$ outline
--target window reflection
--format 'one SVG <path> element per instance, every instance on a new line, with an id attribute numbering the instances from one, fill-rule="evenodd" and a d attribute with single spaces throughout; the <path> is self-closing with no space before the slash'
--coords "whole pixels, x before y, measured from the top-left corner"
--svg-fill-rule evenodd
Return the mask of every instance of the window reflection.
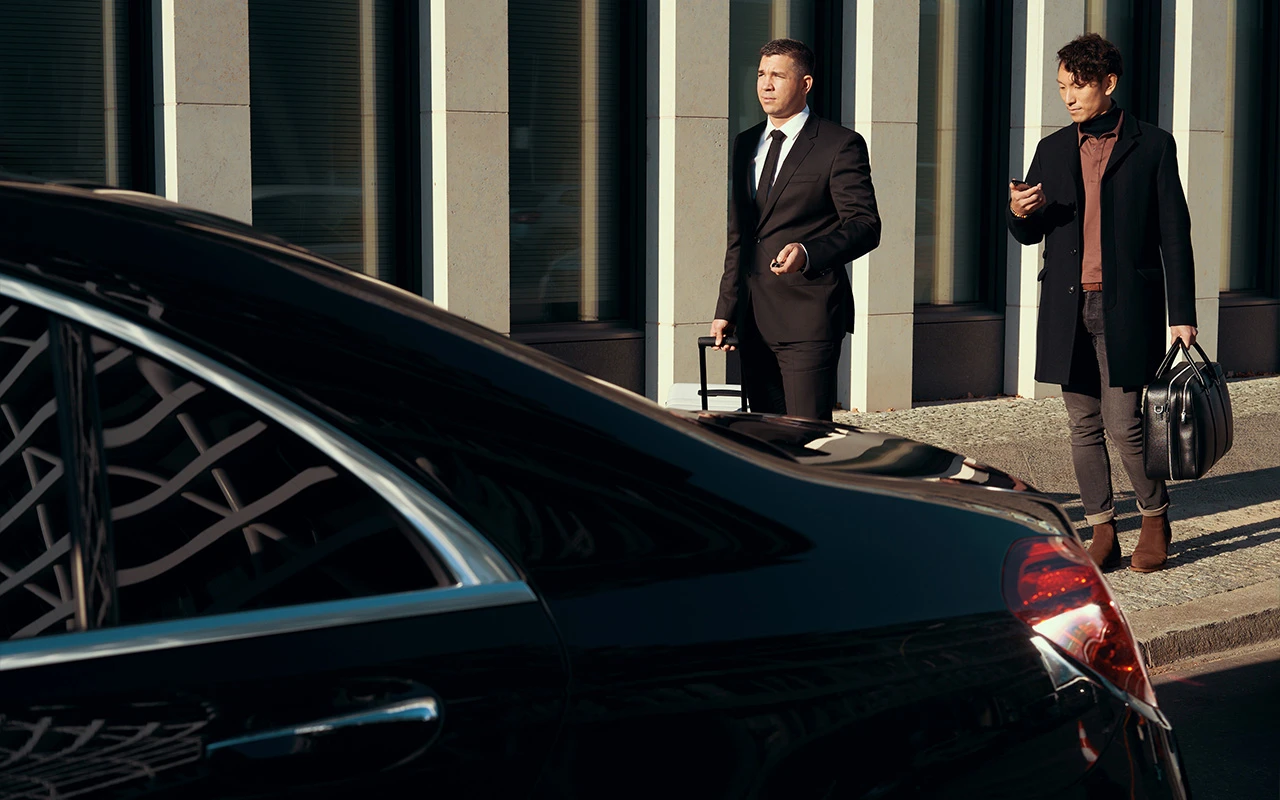
<path id="1" fill-rule="evenodd" d="M 983 109 L 989 82 L 984 75 L 984 4 L 965 0 L 924 0 L 921 5 L 916 214 L 915 300 L 916 304 L 949 304 L 979 301 L 983 156 Z"/>
<path id="2" fill-rule="evenodd" d="M 131 54 L 128 41 L 132 13 L 137 13 L 136 5 L 124 0 L 62 0 L 58 2 L 5 2 L 0 5 L 0 110 L 4 121 L 0 129 L 0 172 L 53 180 L 133 188 L 130 119 L 133 99 L 130 90 Z"/>
<path id="3" fill-rule="evenodd" d="M 760 61 L 759 49 L 773 38 L 793 38 L 815 47 L 813 22 L 815 15 L 815 0 L 730 0 L 729 128 L 730 143 L 741 132 L 763 121 L 765 117 L 756 95 L 755 75 Z M 726 176 L 731 174 L 732 146 L 727 149 Z M 726 187 L 726 201 L 732 188 Z"/>
<path id="4" fill-rule="evenodd" d="M 1225 291 L 1248 291 L 1257 289 L 1261 254 L 1259 246 L 1264 229 L 1261 211 L 1264 205 L 1261 198 L 1262 178 L 1258 165 L 1264 162 L 1264 133 L 1263 0 L 1227 0 L 1226 74 L 1224 128 L 1224 235 L 1220 266 L 1220 290 Z"/>
<path id="5" fill-rule="evenodd" d="M 254 225 L 314 251 L 346 267 L 390 282 L 396 278 L 395 223 L 395 193 L 398 177 L 395 172 L 393 121 L 393 3 L 388 0 L 311 0 L 303 14 L 291 0 L 252 0 L 249 6 L 250 82 Z"/>
<path id="6" fill-rule="evenodd" d="M 511 323 L 516 324 L 616 320 L 629 318 L 629 256 L 623 252 L 625 193 L 636 189 L 624 186 L 626 123 L 622 37 L 634 35 L 622 28 L 629 0 L 512 0 L 509 7 Z"/>

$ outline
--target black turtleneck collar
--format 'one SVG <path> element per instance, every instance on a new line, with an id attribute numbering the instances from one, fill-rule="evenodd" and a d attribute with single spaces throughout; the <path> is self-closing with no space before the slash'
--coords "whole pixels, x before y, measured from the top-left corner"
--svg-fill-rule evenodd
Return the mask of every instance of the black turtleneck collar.
<path id="1" fill-rule="evenodd" d="M 1121 109 L 1118 104 L 1113 101 L 1110 109 L 1102 114 L 1079 124 L 1079 130 L 1081 134 L 1096 137 L 1115 131 L 1119 123 Z"/>

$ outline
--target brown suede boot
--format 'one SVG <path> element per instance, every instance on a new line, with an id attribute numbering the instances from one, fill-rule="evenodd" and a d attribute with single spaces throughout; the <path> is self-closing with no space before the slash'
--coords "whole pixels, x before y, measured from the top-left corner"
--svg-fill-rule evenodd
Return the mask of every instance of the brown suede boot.
<path id="1" fill-rule="evenodd" d="M 1120 548 L 1116 536 L 1115 520 L 1113 519 L 1106 522 L 1094 525 L 1092 538 L 1088 551 L 1089 556 L 1097 566 L 1104 569 L 1117 567 L 1121 562 Z"/>
<path id="2" fill-rule="evenodd" d="M 1171 530 L 1167 514 L 1156 516 L 1143 516 L 1139 541 L 1132 555 L 1130 568 L 1134 571 L 1144 573 L 1154 572 L 1162 568 L 1167 560 L 1168 546 L 1171 540 Z"/>

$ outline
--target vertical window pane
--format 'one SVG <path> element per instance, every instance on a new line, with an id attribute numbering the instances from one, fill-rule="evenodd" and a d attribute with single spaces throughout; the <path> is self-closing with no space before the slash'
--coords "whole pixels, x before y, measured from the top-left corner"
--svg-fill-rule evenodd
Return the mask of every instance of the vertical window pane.
<path id="1" fill-rule="evenodd" d="M 0 305 L 0 450 L 8 456 L 0 463 L 0 515 L 7 521 L 0 542 L 0 639 L 21 638 L 75 630 L 76 586 L 72 562 L 64 466 L 55 399 L 54 368 L 49 349 L 49 319 L 47 313 L 7 301 Z"/>
<path id="2" fill-rule="evenodd" d="M 759 49 L 773 38 L 795 38 L 814 48 L 813 24 L 815 17 L 815 0 L 730 0 L 729 128 L 730 141 L 743 131 L 763 121 L 765 116 L 757 98 L 755 77 L 760 60 Z M 732 152 L 730 147 L 726 164 L 727 175 L 731 169 Z M 726 189 L 726 199 L 731 190 Z"/>
<path id="3" fill-rule="evenodd" d="M 961 0 L 925 0 L 921 3 L 916 215 L 915 303 L 920 304 L 974 303 L 980 299 L 982 183 L 983 145 L 983 110 L 987 91 L 995 89 L 983 73 L 986 38 L 984 34 L 984 3 Z"/>
<path id="4" fill-rule="evenodd" d="M 391 282 L 396 274 L 395 204 L 397 179 L 394 156 L 392 0 L 310 0 L 304 9 L 290 0 L 250 0 L 249 9 L 253 225 L 312 250 L 354 270 Z"/>
<path id="5" fill-rule="evenodd" d="M 120 622 L 131 624 L 419 590 L 441 585 L 446 577 L 423 540 L 380 496 L 291 432 L 229 396 L 147 354 L 95 335 L 91 341 L 98 365 L 96 380 L 108 473 Z"/>
<path id="6" fill-rule="evenodd" d="M 509 11 L 511 324 L 620 320 L 631 318 L 631 283 L 634 254 L 625 253 L 623 224 L 628 198 L 641 190 L 624 179 L 628 160 L 639 156 L 627 151 L 628 125 L 633 124 L 626 94 L 623 38 L 636 35 L 622 24 L 630 0 L 510 0 Z"/>
<path id="7" fill-rule="evenodd" d="M 1257 290 L 1261 254 L 1259 245 L 1265 230 L 1260 212 L 1263 206 L 1260 189 L 1263 178 L 1257 166 L 1263 162 L 1264 135 L 1263 0 L 1227 0 L 1228 33 L 1226 58 L 1227 72 L 1224 124 L 1224 211 L 1226 232 L 1220 263 L 1220 290 Z"/>
<path id="8" fill-rule="evenodd" d="M 1145 76 L 1140 75 L 1141 65 L 1137 61 L 1133 0 L 1087 0 L 1085 26 L 1086 32 L 1096 32 L 1117 46 L 1122 56 L 1124 73 L 1118 83 L 1113 96 L 1121 108 L 1133 110 L 1135 87 Z M 1154 123 L 1153 119 L 1142 120 Z"/>
<path id="9" fill-rule="evenodd" d="M 62 0 L 56 3 L 21 0 L 0 0 L 0 171 L 49 179 L 131 187 L 132 159 L 129 122 L 131 109 L 129 36 L 131 5 L 127 0 Z"/>

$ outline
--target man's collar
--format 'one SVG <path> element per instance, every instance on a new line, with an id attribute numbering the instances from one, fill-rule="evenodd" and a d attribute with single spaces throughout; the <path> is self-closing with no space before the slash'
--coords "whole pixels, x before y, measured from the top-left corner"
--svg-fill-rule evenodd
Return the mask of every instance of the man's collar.
<path id="1" fill-rule="evenodd" d="M 1119 131 L 1123 118 L 1123 111 L 1113 99 L 1111 107 L 1107 111 L 1100 115 L 1077 125 L 1078 138 L 1081 143 L 1086 136 L 1098 138 L 1110 135 L 1119 135 Z"/>
<path id="2" fill-rule="evenodd" d="M 789 140 L 796 137 L 803 128 L 810 115 L 810 108 L 806 105 L 803 110 L 790 119 L 779 128 L 775 128 L 772 121 L 767 120 L 764 135 L 766 137 L 775 129 L 781 130 Z"/>

